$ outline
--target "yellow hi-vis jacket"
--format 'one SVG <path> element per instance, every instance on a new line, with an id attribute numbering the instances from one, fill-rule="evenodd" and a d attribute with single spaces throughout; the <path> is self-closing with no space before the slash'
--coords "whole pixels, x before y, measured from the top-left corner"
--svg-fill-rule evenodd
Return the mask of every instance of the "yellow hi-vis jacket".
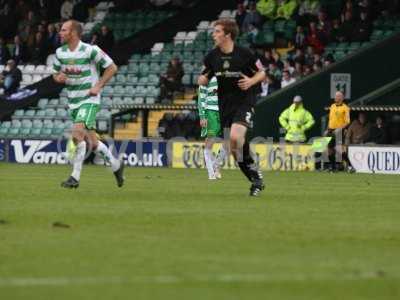
<path id="1" fill-rule="evenodd" d="M 303 142 L 306 140 L 305 131 L 309 129 L 313 126 L 315 122 L 313 117 L 310 112 L 305 109 L 302 104 L 297 107 L 293 103 L 291 106 L 282 112 L 279 118 L 279 122 L 284 129 L 286 129 L 286 133 L 285 140 L 292 142 Z"/>

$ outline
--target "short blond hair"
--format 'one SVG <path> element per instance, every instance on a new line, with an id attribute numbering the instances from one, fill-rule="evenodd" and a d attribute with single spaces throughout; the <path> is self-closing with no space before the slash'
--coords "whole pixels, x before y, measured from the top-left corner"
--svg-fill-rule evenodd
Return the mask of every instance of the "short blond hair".
<path id="1" fill-rule="evenodd" d="M 224 19 L 220 19 L 215 22 L 214 26 L 220 25 L 222 27 L 225 34 L 230 34 L 233 41 L 234 40 L 235 40 L 239 33 L 239 28 L 235 20 L 226 18 Z"/>

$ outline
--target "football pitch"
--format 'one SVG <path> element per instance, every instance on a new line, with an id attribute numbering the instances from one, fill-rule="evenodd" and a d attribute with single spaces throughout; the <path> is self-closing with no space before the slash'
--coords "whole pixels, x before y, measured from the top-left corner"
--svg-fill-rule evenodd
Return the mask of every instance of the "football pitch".
<path id="1" fill-rule="evenodd" d="M 126 168 L 126 185 L 121 189 L 116 187 L 112 173 L 103 167 L 84 166 L 80 187 L 76 190 L 64 190 L 59 184 L 70 174 L 70 166 L 21 165 L 0 163 L 0 299 L 97 299 L 270 299 L 274 300 L 369 299 L 400 299 L 400 178 L 396 176 L 305 172 L 264 172 L 267 189 L 257 198 L 248 197 L 249 185 L 238 171 L 225 171 L 221 181 L 208 182 L 205 170 L 138 168 Z"/>

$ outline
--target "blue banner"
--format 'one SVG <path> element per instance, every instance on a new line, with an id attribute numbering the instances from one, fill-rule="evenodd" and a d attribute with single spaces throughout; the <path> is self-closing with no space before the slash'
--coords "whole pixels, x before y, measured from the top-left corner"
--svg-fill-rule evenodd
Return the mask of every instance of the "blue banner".
<path id="1" fill-rule="evenodd" d="M 65 152 L 66 146 L 66 140 L 45 140 L 15 139 L 9 141 L 9 152 L 8 154 L 9 162 L 43 164 L 67 164 L 68 160 Z M 118 157 L 123 160 L 127 166 L 138 167 L 166 167 L 168 163 L 166 151 L 166 142 L 150 141 L 111 141 L 105 142 L 110 146 L 114 156 Z M 103 164 L 104 162 L 101 157 L 94 161 L 99 164 Z M 0 149 L 4 148 L 2 145 Z"/>
<path id="2" fill-rule="evenodd" d="M 0 139 L 0 162 L 5 160 L 5 140 Z"/>

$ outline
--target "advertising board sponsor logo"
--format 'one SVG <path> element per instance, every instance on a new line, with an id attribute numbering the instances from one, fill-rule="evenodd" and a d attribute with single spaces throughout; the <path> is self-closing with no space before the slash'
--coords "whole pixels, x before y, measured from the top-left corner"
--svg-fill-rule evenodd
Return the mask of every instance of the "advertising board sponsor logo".
<path id="1" fill-rule="evenodd" d="M 10 140 L 10 149 L 9 158 L 10 162 L 24 163 L 47 164 L 66 164 L 67 162 L 65 152 L 59 152 L 57 148 L 57 141 L 53 140 Z M 64 144 L 64 150 L 65 148 L 65 142 Z"/>
<path id="2" fill-rule="evenodd" d="M 310 145 L 292 145 L 270 144 L 254 144 L 250 146 L 256 162 L 262 170 L 314 170 L 314 153 Z M 174 142 L 172 146 L 172 167 L 177 168 L 205 168 L 203 150 L 204 152 L 204 143 L 192 142 Z M 222 166 L 225 169 L 233 169 L 237 167 L 232 155 L 229 159 L 225 159 Z M 213 152 L 216 156 L 222 145 L 220 142 L 213 145 Z"/>
<path id="3" fill-rule="evenodd" d="M 357 146 L 349 146 L 349 158 L 352 165 L 355 168 L 357 172 L 370 173 L 397 174 L 400 174 L 400 147 L 379 147 Z"/>

